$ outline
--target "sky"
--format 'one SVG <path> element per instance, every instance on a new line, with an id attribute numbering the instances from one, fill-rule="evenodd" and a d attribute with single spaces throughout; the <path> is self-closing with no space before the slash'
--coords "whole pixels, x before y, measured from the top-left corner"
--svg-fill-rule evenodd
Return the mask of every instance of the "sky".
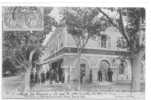
<path id="1" fill-rule="evenodd" d="M 59 13 L 59 8 L 54 8 L 49 15 L 50 16 L 53 18 L 59 23 L 61 19 L 61 17 Z M 47 34 L 45 39 L 43 43 L 42 44 L 43 46 L 46 45 L 46 44 L 49 40 L 52 34 L 55 29 L 55 27 L 53 27 L 51 32 L 48 34 Z"/>

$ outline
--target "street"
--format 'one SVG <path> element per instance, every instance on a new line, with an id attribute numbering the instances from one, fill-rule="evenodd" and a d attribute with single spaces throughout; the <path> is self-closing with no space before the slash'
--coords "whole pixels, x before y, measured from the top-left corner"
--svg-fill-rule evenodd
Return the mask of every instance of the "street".
<path id="1" fill-rule="evenodd" d="M 71 85 L 67 84 L 37 84 L 33 87 L 29 93 L 30 94 L 23 94 L 23 81 L 24 83 L 22 76 L 17 76 L 19 77 L 12 77 L 5 79 L 3 79 L 3 86 L 2 86 L 4 89 L 3 94 L 3 98 L 29 98 L 27 99 L 36 98 L 44 98 L 42 99 L 51 98 L 62 98 L 62 100 L 71 99 L 69 100 L 73 99 L 92 100 L 90 99 L 99 100 L 144 100 L 145 96 L 145 93 L 143 92 L 129 92 L 130 90 L 130 85 L 125 83 L 126 84 L 118 83 L 120 84 L 108 83 L 102 83 L 96 84 L 94 83 L 82 85 L 82 83 L 80 87 L 80 91 L 76 88 L 80 84 L 76 83 Z"/>

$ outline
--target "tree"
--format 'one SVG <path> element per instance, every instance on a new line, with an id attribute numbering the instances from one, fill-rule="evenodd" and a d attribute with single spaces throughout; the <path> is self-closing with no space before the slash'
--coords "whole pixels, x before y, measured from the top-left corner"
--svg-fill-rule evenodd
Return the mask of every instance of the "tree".
<path id="1" fill-rule="evenodd" d="M 9 58 L 8 58 L 4 60 L 2 66 L 3 67 L 2 70 L 3 76 L 7 76 L 10 75 L 8 76 L 15 75 L 16 71 L 16 69 L 12 63 Z"/>
<path id="2" fill-rule="evenodd" d="M 121 39 L 124 41 L 119 42 L 119 44 L 118 46 L 123 48 L 124 47 L 128 48 L 130 52 L 130 56 L 129 57 L 131 61 L 132 69 L 132 89 L 135 91 L 140 91 L 140 87 L 141 83 L 140 79 L 141 77 L 140 73 L 141 67 L 141 60 L 144 58 L 145 54 L 145 28 L 142 28 L 142 21 L 145 21 L 145 9 L 143 8 L 105 8 L 103 9 L 109 10 L 113 12 L 117 12 L 119 17 L 117 19 L 110 17 L 111 16 L 100 8 L 97 8 L 100 13 L 105 16 L 108 21 L 115 27 L 117 28 L 122 35 L 124 39 Z M 125 16 L 127 20 L 125 22 L 124 20 Z M 125 41 L 127 45 L 126 47 L 125 45 Z M 121 43 L 122 42 L 124 43 Z M 122 44 L 124 45 L 121 45 Z"/>
<path id="3" fill-rule="evenodd" d="M 77 55 L 78 61 L 79 73 L 80 71 L 80 59 L 83 48 L 85 48 L 86 44 L 87 44 L 89 39 L 92 37 L 97 36 L 95 35 L 100 35 L 100 32 L 105 30 L 108 25 L 107 21 L 103 17 L 99 17 L 99 13 L 96 8 L 65 8 L 64 13 L 64 18 L 65 24 L 67 28 L 68 33 L 72 35 L 72 36 L 75 41 L 75 43 L 77 47 Z M 79 81 L 80 83 L 80 79 L 79 77 Z"/>
<path id="4" fill-rule="evenodd" d="M 122 36 L 123 36 L 118 42 L 118 47 L 124 48 L 128 48 L 129 52 L 130 50 L 130 55 L 129 57 L 131 61 L 132 69 L 132 86 L 133 90 L 140 90 L 140 77 L 141 63 L 140 63 L 145 54 L 144 52 L 145 46 L 145 38 L 144 40 L 145 35 L 144 32 L 145 28 L 142 29 L 141 24 L 141 22 L 145 20 L 145 9 L 143 8 L 67 8 L 65 14 L 65 22 L 67 26 L 68 33 L 71 34 L 76 42 L 75 42 L 77 46 L 78 50 L 77 50 L 79 62 L 80 62 L 80 58 L 83 47 L 84 48 L 88 41 L 90 37 L 92 37 L 96 35 L 99 36 L 100 31 L 102 31 L 106 28 L 111 25 L 118 29 Z M 111 17 L 111 13 L 116 13 L 116 15 L 114 16 L 112 15 Z M 101 15 L 101 16 L 98 15 L 102 14 Z M 105 12 L 108 11 L 110 12 Z"/>
<path id="5" fill-rule="evenodd" d="M 45 38 L 47 33 L 48 35 L 51 30 L 52 26 L 56 26 L 56 24 L 57 24 L 55 20 L 49 16 L 49 14 L 52 10 L 52 8 L 45 7 L 44 10 L 44 30 L 42 31 L 3 31 L 3 59 L 8 58 L 8 57 L 12 59 L 11 60 L 16 67 L 23 68 L 25 72 L 25 92 L 29 90 L 30 88 L 30 76 L 31 70 L 35 64 L 35 61 L 38 61 L 40 56 L 41 52 L 42 45 L 41 44 Z M 16 7 L 13 9 L 20 9 L 20 7 L 16 8 Z"/>

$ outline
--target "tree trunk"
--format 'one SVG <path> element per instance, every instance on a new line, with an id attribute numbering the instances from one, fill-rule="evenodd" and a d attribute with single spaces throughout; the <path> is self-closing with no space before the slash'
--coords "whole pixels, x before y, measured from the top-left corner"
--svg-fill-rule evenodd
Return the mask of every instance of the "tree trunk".
<path id="1" fill-rule="evenodd" d="M 78 56 L 78 62 L 77 66 L 79 71 L 78 70 L 79 74 L 79 91 L 81 87 L 81 81 L 80 76 L 81 78 L 80 68 L 80 64 L 81 52 L 81 48 L 78 48 L 77 54 Z"/>
<path id="2" fill-rule="evenodd" d="M 33 56 L 37 49 L 36 47 L 34 50 L 32 50 L 29 56 L 29 61 L 26 67 L 25 77 L 25 81 L 24 84 L 25 82 L 24 92 L 27 93 L 28 93 L 30 89 L 30 84 L 31 86 L 30 81 L 30 77 L 32 66 L 32 60 Z"/>
<path id="3" fill-rule="evenodd" d="M 141 76 L 142 78 L 141 68 L 142 64 L 141 66 L 142 58 L 144 55 L 144 50 L 140 50 L 139 52 L 134 55 L 134 54 L 131 55 L 131 59 L 132 69 L 132 90 L 135 91 L 140 91 L 141 89 Z"/>
<path id="4" fill-rule="evenodd" d="M 29 92 L 30 88 L 30 80 L 31 68 L 28 68 L 25 73 L 25 77 L 24 75 L 25 79 L 24 86 L 25 84 L 24 88 L 24 92 L 27 93 Z"/>

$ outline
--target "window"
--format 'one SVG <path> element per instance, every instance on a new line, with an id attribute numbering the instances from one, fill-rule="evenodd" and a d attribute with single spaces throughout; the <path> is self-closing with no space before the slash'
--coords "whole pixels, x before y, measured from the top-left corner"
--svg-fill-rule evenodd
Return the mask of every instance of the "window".
<path id="1" fill-rule="evenodd" d="M 102 48 L 106 48 L 107 40 L 107 36 L 106 35 L 102 35 L 101 38 L 101 46 Z"/>
<path id="2" fill-rule="evenodd" d="M 121 63 L 119 67 L 119 74 L 124 74 L 124 71 L 125 67 L 123 63 Z"/>
<path id="3" fill-rule="evenodd" d="M 126 65 L 127 67 L 126 61 L 124 61 L 122 60 L 119 67 L 119 74 L 124 74 L 125 73 Z"/>
<path id="4" fill-rule="evenodd" d="M 111 47 L 111 37 L 108 36 L 107 43 L 108 41 L 107 45 L 109 46 L 106 47 L 110 49 Z"/>

